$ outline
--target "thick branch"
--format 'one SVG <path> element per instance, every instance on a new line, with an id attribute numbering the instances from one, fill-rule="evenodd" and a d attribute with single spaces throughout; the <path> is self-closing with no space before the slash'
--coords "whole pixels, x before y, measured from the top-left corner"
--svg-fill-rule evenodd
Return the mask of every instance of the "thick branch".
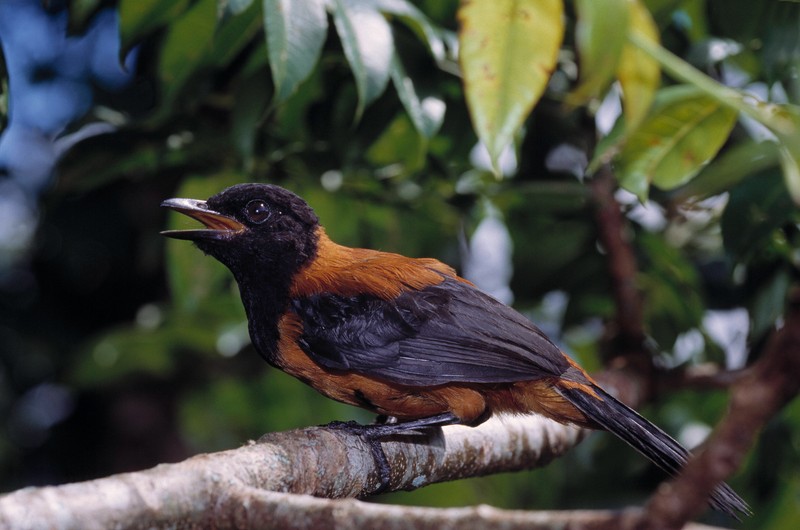
<path id="1" fill-rule="evenodd" d="M 367 496 L 377 485 L 376 467 L 369 449 L 360 438 L 338 430 L 311 428 L 264 436 L 260 441 L 235 450 L 197 456 L 177 464 L 161 465 L 146 471 L 122 474 L 87 482 L 54 487 L 28 488 L 0 497 L 0 527 L 14 529 L 36 528 L 87 529 L 143 527 L 205 526 L 234 527 L 237 520 L 249 518 L 250 505 L 231 501 L 231 496 L 250 490 L 302 493 L 331 498 Z M 572 448 L 583 436 L 583 431 L 533 416 L 504 420 L 493 419 L 476 428 L 456 426 L 444 428 L 438 436 L 406 436 L 403 441 L 390 441 L 382 444 L 392 467 L 390 489 L 414 489 L 435 482 L 541 466 Z"/>

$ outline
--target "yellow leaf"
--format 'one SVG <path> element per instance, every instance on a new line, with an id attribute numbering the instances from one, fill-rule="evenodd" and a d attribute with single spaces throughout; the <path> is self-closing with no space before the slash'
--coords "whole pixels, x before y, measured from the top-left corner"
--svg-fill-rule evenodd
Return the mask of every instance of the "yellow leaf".
<path id="1" fill-rule="evenodd" d="M 458 13 L 460 24 L 459 37 L 460 57 L 467 102 L 477 134 L 487 147 L 495 168 L 501 152 L 508 145 L 542 94 L 555 66 L 564 31 L 562 0 L 463 0 Z"/>
<path id="2" fill-rule="evenodd" d="M 624 118 L 627 131 L 631 131 L 637 127 L 645 117 L 654 99 L 656 91 L 660 84 L 660 70 L 658 62 L 648 54 L 629 41 L 623 49 L 617 69 L 617 76 L 621 86 L 623 97 Z M 659 44 L 659 35 L 658 30 L 647 8 L 638 0 L 634 0 L 630 4 L 630 11 L 629 34 L 634 34 L 655 44 Z"/>

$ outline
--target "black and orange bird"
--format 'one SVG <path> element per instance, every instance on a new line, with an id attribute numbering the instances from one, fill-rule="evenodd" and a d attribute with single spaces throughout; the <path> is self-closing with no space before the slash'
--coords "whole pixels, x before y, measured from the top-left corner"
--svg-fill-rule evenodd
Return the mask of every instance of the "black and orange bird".
<path id="1" fill-rule="evenodd" d="M 342 246 L 332 241 L 307 203 L 289 190 L 266 184 L 240 184 L 224 190 L 205 201 L 180 198 L 166 200 L 162 205 L 201 221 L 203 229 L 163 231 L 165 236 L 193 241 L 201 250 L 225 264 L 234 274 L 247 315 L 251 339 L 258 353 L 274 366 L 304 382 L 327 397 L 395 419 L 397 423 L 374 426 L 378 435 L 447 424 L 477 425 L 496 413 L 537 413 L 562 423 L 611 431 L 671 475 L 678 473 L 690 454 L 673 438 L 610 395 L 524 316 L 486 294 L 436 259 L 417 259 L 391 253 Z M 716 488 L 710 500 L 712 507 L 732 515 L 750 513 L 746 503 L 725 483 Z"/>

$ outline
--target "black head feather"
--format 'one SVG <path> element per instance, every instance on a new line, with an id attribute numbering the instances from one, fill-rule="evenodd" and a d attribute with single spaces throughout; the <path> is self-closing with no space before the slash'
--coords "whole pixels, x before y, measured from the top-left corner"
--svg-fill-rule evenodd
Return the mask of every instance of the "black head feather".
<path id="1" fill-rule="evenodd" d="M 166 236 L 193 240 L 200 249 L 216 258 L 230 268 L 239 283 L 269 282 L 275 280 L 289 281 L 295 272 L 314 258 L 317 248 L 319 219 L 304 200 L 284 188 L 267 184 L 241 184 L 230 187 L 211 197 L 206 202 L 189 199 L 170 199 L 162 204 L 197 219 L 207 226 L 203 229 L 164 232 Z"/>

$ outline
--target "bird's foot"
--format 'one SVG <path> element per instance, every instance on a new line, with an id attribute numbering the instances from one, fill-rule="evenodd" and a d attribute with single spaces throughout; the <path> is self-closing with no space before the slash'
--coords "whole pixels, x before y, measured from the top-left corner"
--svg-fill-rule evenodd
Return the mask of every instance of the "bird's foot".
<path id="1" fill-rule="evenodd" d="M 388 488 L 391 477 L 391 468 L 379 439 L 395 435 L 424 434 L 423 429 L 459 423 L 459 418 L 450 412 L 440 415 L 403 422 L 364 425 L 354 421 L 334 421 L 324 426 L 328 428 L 343 431 L 362 438 L 369 446 L 378 470 L 379 484 L 373 494 L 378 494 L 383 492 Z"/>

